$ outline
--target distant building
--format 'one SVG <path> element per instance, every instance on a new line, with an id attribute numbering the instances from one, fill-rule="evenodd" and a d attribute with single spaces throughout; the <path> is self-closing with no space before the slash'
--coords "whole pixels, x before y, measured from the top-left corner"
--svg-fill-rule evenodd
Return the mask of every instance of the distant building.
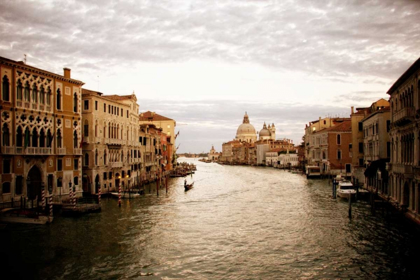
<path id="1" fill-rule="evenodd" d="M 219 152 L 218 154 L 214 148 L 214 146 L 212 146 L 212 150 L 211 148 L 209 155 L 208 153 L 208 159 L 212 161 L 217 161 L 219 157 Z"/>

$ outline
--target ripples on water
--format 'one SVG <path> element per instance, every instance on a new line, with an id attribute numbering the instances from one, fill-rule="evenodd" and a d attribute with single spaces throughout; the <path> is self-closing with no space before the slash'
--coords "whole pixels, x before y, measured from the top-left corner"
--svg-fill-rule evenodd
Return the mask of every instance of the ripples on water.
<path id="1" fill-rule="evenodd" d="M 12 225 L 1 232 L 3 265 L 8 264 L 16 277 L 23 276 L 46 279 L 235 279 L 413 279 L 419 276 L 415 266 L 419 249 L 418 233 L 396 215 L 389 221 L 379 214 L 373 216 L 368 205 L 363 202 L 353 204 L 353 220 L 348 219 L 348 203 L 330 198 L 331 187 L 326 180 L 307 180 L 304 176 L 274 169 L 257 167 L 225 166 L 196 162 L 199 170 L 187 181 L 195 181 L 194 188 L 188 192 L 183 191 L 183 178 L 171 179 L 168 194 L 162 189 L 158 198 L 155 189 L 148 190 L 146 195 L 138 199 L 124 200 L 121 209 L 114 198 L 104 198 L 102 213 L 90 214 L 76 219 L 59 217 L 49 226 Z"/>

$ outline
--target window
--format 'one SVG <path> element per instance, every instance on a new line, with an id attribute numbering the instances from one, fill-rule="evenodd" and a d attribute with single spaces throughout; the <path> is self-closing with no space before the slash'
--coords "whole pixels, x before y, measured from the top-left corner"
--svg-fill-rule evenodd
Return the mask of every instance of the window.
<path id="1" fill-rule="evenodd" d="M 41 85 L 39 94 L 40 104 L 45 104 L 45 91 L 43 85 L 42 87 Z"/>
<path id="2" fill-rule="evenodd" d="M 387 120 L 386 123 L 387 128 L 387 132 L 391 131 L 390 130 L 390 120 Z"/>
<path id="3" fill-rule="evenodd" d="M 127 117 L 128 119 L 129 117 L 129 111 L 128 110 L 126 111 Z"/>
<path id="4" fill-rule="evenodd" d="M 10 95 L 9 84 L 9 80 L 7 76 L 6 75 L 3 77 L 2 86 L 2 97 L 3 101 L 10 101 Z"/>
<path id="5" fill-rule="evenodd" d="M 84 136 L 87 137 L 89 136 L 89 125 L 87 119 L 84 124 Z"/>
<path id="6" fill-rule="evenodd" d="M 75 148 L 79 148 L 79 144 L 78 140 L 77 131 L 74 131 L 73 138 L 73 147 Z M 81 147 L 81 142 L 80 145 Z"/>
<path id="7" fill-rule="evenodd" d="M 23 96 L 22 95 L 22 84 L 20 80 L 18 80 L 17 83 L 17 95 L 16 99 L 21 101 Z"/>
<path id="8" fill-rule="evenodd" d="M 391 145 L 389 141 L 387 143 L 387 158 L 390 158 L 391 150 Z"/>
<path id="9" fill-rule="evenodd" d="M 113 172 L 109 172 L 109 179 L 112 179 L 113 178 L 112 173 Z"/>
<path id="10" fill-rule="evenodd" d="M 33 103 L 37 103 L 38 101 L 38 97 L 37 99 L 38 93 L 37 89 L 36 84 L 34 84 L 32 90 L 32 101 Z"/>
<path id="11" fill-rule="evenodd" d="M 104 103 L 104 112 L 106 112 L 106 103 Z"/>
<path id="12" fill-rule="evenodd" d="M 363 158 L 359 158 L 359 166 L 363 166 L 364 162 L 363 164 Z"/>
<path id="13" fill-rule="evenodd" d="M 90 154 L 86 153 L 84 159 L 84 166 L 88 166 L 89 164 L 89 155 Z"/>
<path id="14" fill-rule="evenodd" d="M 10 135 L 9 128 L 7 124 L 4 124 L 2 130 L 2 142 L 3 146 L 10 146 Z"/>
<path id="15" fill-rule="evenodd" d="M 62 159 L 58 159 L 57 162 L 57 171 L 62 171 Z"/>
<path id="16" fill-rule="evenodd" d="M 95 110 L 98 110 L 98 101 L 95 101 Z"/>
<path id="17" fill-rule="evenodd" d="M 49 106 L 51 103 L 51 90 L 48 86 L 47 90 L 46 99 L 46 104 Z"/>
<path id="18" fill-rule="evenodd" d="M 10 193 L 10 182 L 4 182 L 2 185 L 2 190 L 3 194 L 6 193 Z"/>
<path id="19" fill-rule="evenodd" d="M 77 113 L 78 111 L 78 100 L 77 93 L 74 93 L 73 102 L 73 112 Z"/>
<path id="20" fill-rule="evenodd" d="M 22 194 L 23 186 L 23 177 L 21 176 L 17 176 L 16 179 L 16 184 L 15 193 L 16 195 L 20 195 Z"/>
<path id="21" fill-rule="evenodd" d="M 351 173 L 351 164 L 347 164 L 345 165 L 346 173 Z"/>
<path id="22" fill-rule="evenodd" d="M 79 159 L 74 159 L 74 170 L 78 170 L 79 168 Z"/>
<path id="23" fill-rule="evenodd" d="M 61 110 L 61 93 L 60 89 L 57 89 L 57 93 L 56 97 L 57 95 L 56 106 L 57 110 Z"/>
<path id="24" fill-rule="evenodd" d="M 84 100 L 84 110 L 89 110 L 89 100 Z M 97 106 L 97 100 L 96 102 L 96 108 Z"/>
<path id="25" fill-rule="evenodd" d="M 107 180 L 107 172 L 104 172 L 103 175 L 103 180 Z"/>
<path id="26" fill-rule="evenodd" d="M 341 155 L 341 150 L 337 150 L 337 159 L 341 159 L 342 158 Z"/>
<path id="27" fill-rule="evenodd" d="M 79 177 L 75 176 L 77 177 L 74 177 L 74 186 L 78 186 L 79 184 Z"/>
<path id="28" fill-rule="evenodd" d="M 363 131 L 363 124 L 364 123 L 360 122 L 358 124 L 358 131 Z"/>
<path id="29" fill-rule="evenodd" d="M 339 134 L 337 134 L 337 145 L 341 145 L 341 135 Z"/>
<path id="30" fill-rule="evenodd" d="M 363 142 L 359 142 L 359 153 L 363 153 L 364 149 L 363 148 Z"/>
<path id="31" fill-rule="evenodd" d="M 11 173 L 11 160 L 9 159 L 3 159 L 3 174 L 7 174 Z"/>
<path id="32" fill-rule="evenodd" d="M 379 127 L 377 122 L 376 125 L 376 134 L 379 134 Z"/>
<path id="33" fill-rule="evenodd" d="M 58 178 L 57 179 L 57 187 L 62 187 L 62 178 L 60 177 Z"/>
<path id="34" fill-rule="evenodd" d="M 31 101 L 30 100 L 30 88 L 28 80 L 25 85 L 24 92 L 24 100 L 27 102 Z"/>

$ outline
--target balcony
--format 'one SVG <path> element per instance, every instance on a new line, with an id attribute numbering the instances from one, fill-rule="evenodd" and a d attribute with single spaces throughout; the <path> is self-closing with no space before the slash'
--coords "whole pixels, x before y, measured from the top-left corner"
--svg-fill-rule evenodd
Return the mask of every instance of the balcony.
<path id="1" fill-rule="evenodd" d="M 415 108 L 413 107 L 407 107 L 402 109 L 401 109 L 393 114 L 392 118 L 392 122 L 397 126 L 401 126 L 414 120 L 415 116 Z"/>
<path id="2" fill-rule="evenodd" d="M 95 143 L 100 144 L 102 143 L 102 138 L 100 137 L 95 137 Z"/>
<path id="3" fill-rule="evenodd" d="M 106 138 L 105 140 L 105 144 L 118 145 L 120 145 L 125 144 L 125 140 L 119 139 L 114 139 Z"/>
<path id="4" fill-rule="evenodd" d="M 15 154 L 15 147 L 11 147 L 5 146 L 1 148 L 2 154 Z"/>
<path id="5" fill-rule="evenodd" d="M 82 149 L 80 148 L 73 148 L 73 154 L 78 155 L 82 155 Z"/>
<path id="6" fill-rule="evenodd" d="M 60 155 L 65 155 L 66 153 L 66 148 L 65 147 L 63 148 L 57 148 L 57 154 Z"/>
<path id="7" fill-rule="evenodd" d="M 51 155 L 52 153 L 52 148 L 36 147 L 27 147 L 25 153 L 25 154 L 30 155 Z"/>
<path id="8" fill-rule="evenodd" d="M 392 171 L 393 173 L 408 174 L 412 174 L 413 172 L 413 166 L 411 165 L 398 163 L 394 163 L 393 165 L 392 163 Z"/>
<path id="9" fill-rule="evenodd" d="M 110 165 L 112 168 L 119 168 L 123 166 L 123 163 L 121 162 L 111 162 Z"/>

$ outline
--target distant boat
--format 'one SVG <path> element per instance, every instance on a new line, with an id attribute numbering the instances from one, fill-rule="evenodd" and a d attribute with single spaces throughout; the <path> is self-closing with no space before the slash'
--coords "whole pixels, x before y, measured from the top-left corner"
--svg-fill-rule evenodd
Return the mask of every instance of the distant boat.
<path id="1" fill-rule="evenodd" d="M 193 188 L 194 182 L 193 183 L 184 185 L 185 192 L 186 191 L 187 191 Z"/>
<path id="2" fill-rule="evenodd" d="M 140 197 L 140 194 L 138 193 L 122 192 L 121 193 L 121 198 L 133 198 Z M 119 197 L 119 193 L 117 192 L 111 192 L 111 194 L 112 196 L 117 198 Z"/>
<path id="3" fill-rule="evenodd" d="M 37 214 L 35 211 L 25 210 L 13 208 L 5 208 L 0 211 L 0 222 L 10 223 L 14 223 L 37 224 L 46 224 L 47 222 L 51 222 L 53 221 L 53 217 L 42 215 Z"/>
<path id="4" fill-rule="evenodd" d="M 349 199 L 349 198 L 354 196 L 356 195 L 356 191 L 354 188 L 353 184 L 350 182 L 345 180 L 341 180 L 338 185 L 337 194 L 338 197 Z"/>

